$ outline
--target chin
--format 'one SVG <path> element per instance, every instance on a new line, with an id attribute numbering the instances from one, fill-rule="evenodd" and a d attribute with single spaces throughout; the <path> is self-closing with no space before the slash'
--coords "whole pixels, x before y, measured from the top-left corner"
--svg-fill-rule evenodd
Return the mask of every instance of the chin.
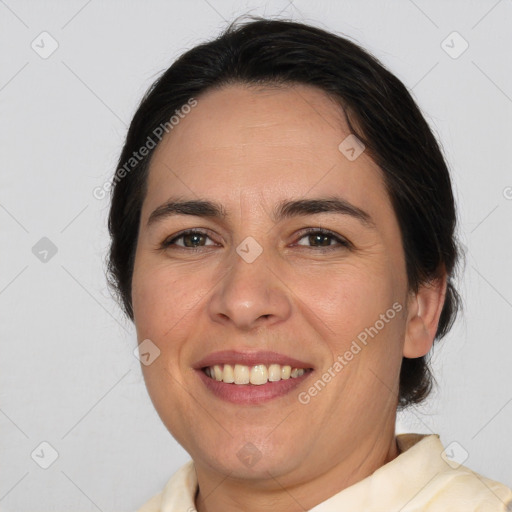
<path id="1" fill-rule="evenodd" d="M 232 478 L 250 479 L 257 480 L 266 480 L 271 477 L 279 477 L 280 475 L 287 474 L 297 468 L 299 458 L 296 452 L 291 449 L 285 451 L 281 445 L 280 450 L 276 450 L 268 448 L 262 450 L 254 444 L 249 442 L 243 442 L 239 445 L 233 446 L 223 450 L 219 450 L 215 453 L 204 453 L 199 456 L 211 469 L 220 473 L 228 475 Z M 289 455 L 293 453 L 293 460 Z"/>

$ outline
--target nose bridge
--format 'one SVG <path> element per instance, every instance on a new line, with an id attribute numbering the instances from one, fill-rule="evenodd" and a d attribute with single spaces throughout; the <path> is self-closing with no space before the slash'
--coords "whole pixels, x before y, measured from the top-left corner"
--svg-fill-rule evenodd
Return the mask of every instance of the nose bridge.
<path id="1" fill-rule="evenodd" d="M 255 238 L 248 236 L 238 246 L 234 247 L 229 259 L 226 263 L 227 268 L 209 303 L 209 310 L 212 320 L 216 321 L 231 322 L 237 327 L 243 329 L 249 329 L 260 325 L 264 322 L 273 322 L 285 319 L 290 313 L 290 303 L 284 287 L 276 276 L 276 259 L 272 253 L 272 249 L 268 247 L 264 248 Z"/>

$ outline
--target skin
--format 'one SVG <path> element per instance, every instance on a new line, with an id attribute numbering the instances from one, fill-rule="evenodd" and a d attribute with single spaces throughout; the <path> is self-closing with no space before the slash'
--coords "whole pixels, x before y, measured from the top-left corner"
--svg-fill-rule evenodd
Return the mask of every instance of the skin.
<path id="1" fill-rule="evenodd" d="M 364 478 L 398 455 L 394 433 L 401 357 L 420 357 L 431 349 L 446 291 L 446 277 L 422 287 L 416 295 L 408 290 L 400 230 L 379 169 L 365 151 L 351 162 L 337 148 L 350 132 L 341 108 L 323 92 L 311 86 L 259 87 L 232 85 L 198 96 L 198 105 L 169 133 L 156 150 L 151 163 L 146 197 L 143 204 L 132 286 L 134 316 L 139 342 L 149 337 L 162 353 L 151 365 L 142 367 L 148 392 L 165 426 L 194 459 L 200 489 L 195 501 L 199 512 L 271 510 L 296 511 L 310 508 Z M 222 349 L 271 350 L 313 363 L 314 373 L 294 392 L 261 405 L 234 405 L 212 395 L 196 375 L 193 364 L 209 353 Z M 273 221 L 269 212 L 281 200 L 327 197 L 335 194 L 369 213 L 375 225 L 373 230 L 349 215 L 322 213 Z M 347 350 L 358 334 L 374 324 L 396 302 L 404 308 L 306 405 L 297 401 L 298 392 L 307 390 Z M 150 213 L 170 198 L 205 199 L 221 203 L 228 214 L 224 219 L 178 215 L 147 224 Z M 197 250 L 184 247 L 183 237 L 174 246 L 160 248 L 163 241 L 190 227 L 209 231 L 206 238 L 195 239 Z M 305 228 L 328 228 L 351 243 L 350 249 L 329 238 L 316 241 L 301 233 Z M 249 264 L 235 250 L 250 235 L 264 249 L 261 255 Z M 262 458 L 249 468 L 236 455 L 247 443 L 254 444 Z"/>

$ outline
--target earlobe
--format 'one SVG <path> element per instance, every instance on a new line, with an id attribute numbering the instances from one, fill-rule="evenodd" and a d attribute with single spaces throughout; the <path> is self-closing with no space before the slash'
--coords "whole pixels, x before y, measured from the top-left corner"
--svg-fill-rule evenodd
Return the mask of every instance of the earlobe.
<path id="1" fill-rule="evenodd" d="M 445 272 L 442 276 L 427 283 L 421 285 L 417 293 L 410 295 L 408 306 L 408 315 L 406 327 L 403 356 L 409 358 L 417 358 L 426 355 L 432 347 L 439 322 L 440 317 L 444 304 L 447 286 L 447 277 Z"/>

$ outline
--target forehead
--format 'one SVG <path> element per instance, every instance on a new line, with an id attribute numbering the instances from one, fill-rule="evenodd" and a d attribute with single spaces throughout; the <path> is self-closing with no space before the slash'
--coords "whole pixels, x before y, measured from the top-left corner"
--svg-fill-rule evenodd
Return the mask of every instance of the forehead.
<path id="1" fill-rule="evenodd" d="M 241 206 L 241 196 L 260 202 L 272 202 L 292 198 L 323 195 L 337 193 L 353 203 L 366 204 L 372 200 L 388 203 L 381 170 L 364 151 L 356 160 L 350 161 L 338 147 L 351 133 L 340 105 L 318 88 L 305 85 L 258 87 L 237 84 L 210 91 L 197 98 L 197 106 L 182 118 L 156 149 L 150 167 L 147 201 L 154 207 L 167 200 L 169 196 L 185 196 L 190 199 L 216 196 L 216 200 Z"/>

